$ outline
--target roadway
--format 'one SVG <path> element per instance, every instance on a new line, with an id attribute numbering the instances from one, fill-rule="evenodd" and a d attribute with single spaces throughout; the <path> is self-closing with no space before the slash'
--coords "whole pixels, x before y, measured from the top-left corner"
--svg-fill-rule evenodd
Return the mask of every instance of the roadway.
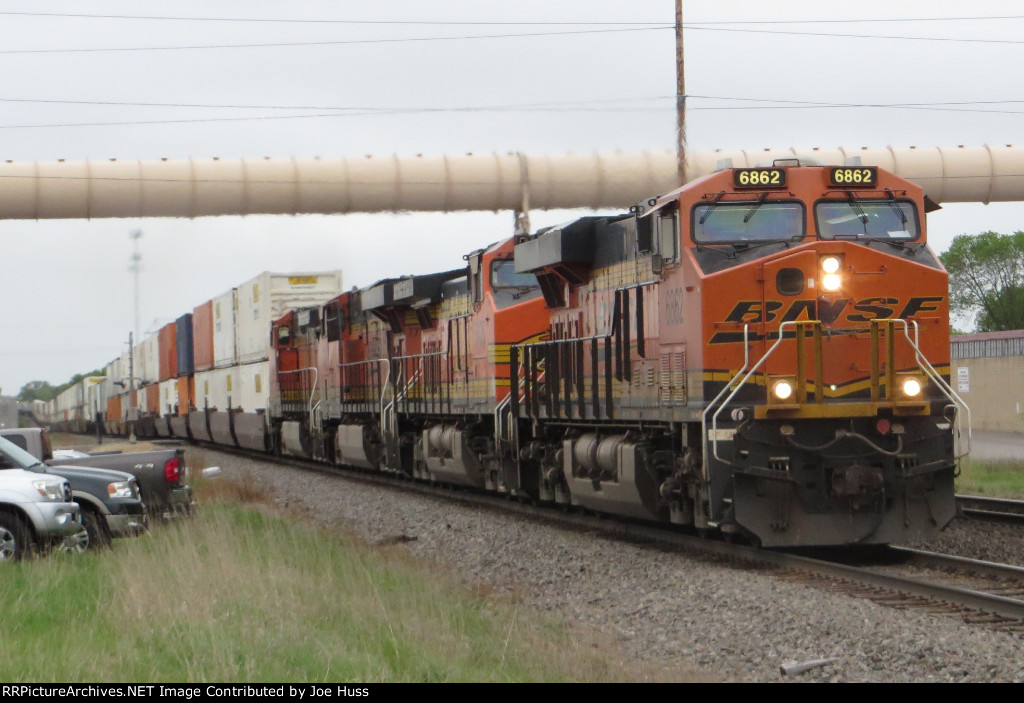
<path id="1" fill-rule="evenodd" d="M 1016 433 L 981 431 L 973 431 L 972 436 L 972 444 L 970 458 L 974 460 L 994 461 L 1007 460 L 1019 460 L 1024 461 L 1024 434 Z"/>

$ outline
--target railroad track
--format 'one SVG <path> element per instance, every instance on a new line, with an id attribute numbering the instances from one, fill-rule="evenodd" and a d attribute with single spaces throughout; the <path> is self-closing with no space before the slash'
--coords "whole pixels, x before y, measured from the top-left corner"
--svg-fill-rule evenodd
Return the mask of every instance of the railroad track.
<path id="1" fill-rule="evenodd" d="M 1024 568 L 898 547 L 879 547 L 867 549 L 808 550 L 798 553 L 763 550 L 744 545 L 706 539 L 663 526 L 631 522 L 583 512 L 559 510 L 461 487 L 443 486 L 397 478 L 392 475 L 342 467 L 286 457 L 273 457 L 255 452 L 210 445 L 206 448 L 261 461 L 269 461 L 348 480 L 520 516 L 566 528 L 593 532 L 623 540 L 657 545 L 664 549 L 745 568 L 766 569 L 787 580 L 869 600 L 898 609 L 915 610 L 957 617 L 968 623 L 1024 634 Z"/>
<path id="2" fill-rule="evenodd" d="M 957 495 L 957 501 L 960 512 L 967 517 L 1015 524 L 1024 524 L 1024 501 L 977 496 Z"/>

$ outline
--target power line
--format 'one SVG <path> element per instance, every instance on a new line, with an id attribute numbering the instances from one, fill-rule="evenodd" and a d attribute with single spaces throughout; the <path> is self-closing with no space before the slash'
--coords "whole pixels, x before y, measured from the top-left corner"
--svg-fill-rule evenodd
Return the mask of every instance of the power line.
<path id="1" fill-rule="evenodd" d="M 655 30 L 675 29 L 670 25 L 655 26 L 543 32 L 468 35 L 441 37 L 419 37 L 291 42 L 277 42 L 238 44 L 147 47 L 111 47 L 56 49 L 10 49 L 0 50 L 0 54 L 10 55 L 80 53 L 164 51 L 212 50 L 227 49 L 304 47 L 352 45 L 446 41 L 557 36 L 637 32 Z"/>
<path id="2" fill-rule="evenodd" d="M 944 37 L 929 37 L 898 35 L 881 35 L 821 32 L 731 28 L 701 26 L 689 28 L 695 31 L 709 31 L 801 36 L 814 36 L 840 38 L 880 39 L 895 40 L 920 41 L 933 41 L 963 43 L 1001 44 L 1024 44 L 1022 40 L 983 39 Z"/>
<path id="3" fill-rule="evenodd" d="M 484 106 L 440 107 L 322 107 L 213 105 L 158 103 L 120 103 L 104 101 L 76 101 L 0 99 L 0 102 L 21 102 L 59 104 L 84 104 L 159 107 L 200 107 L 210 109 L 232 108 L 285 110 L 294 109 L 334 110 L 334 112 L 319 112 L 311 114 L 180 118 L 148 120 L 121 120 L 40 124 L 22 124 L 0 125 L 0 130 L 156 125 L 173 124 L 196 124 L 222 122 L 258 122 L 263 121 L 375 116 L 392 116 L 437 113 L 501 113 L 520 112 L 551 113 L 586 112 L 604 113 L 619 112 L 646 112 L 669 111 L 673 106 L 601 106 L 601 103 L 646 102 L 655 100 L 674 101 L 676 96 L 596 101 L 572 104 L 561 103 Z M 1003 105 L 1022 104 L 1024 100 L 972 101 L 925 103 L 836 103 L 691 95 L 688 99 L 722 100 L 752 102 L 757 105 L 719 106 L 691 106 L 690 111 L 778 110 L 835 109 L 903 109 L 982 114 L 1024 114 L 1024 110 L 1004 110 L 961 107 L 969 105 Z"/>
<path id="4" fill-rule="evenodd" d="M 163 21 L 257 23 L 365 25 L 448 26 L 628 26 L 661 25 L 664 21 L 610 21 L 606 22 L 584 21 L 538 21 L 402 20 L 305 19 L 289 18 L 164 16 L 163 16 L 0 11 L 0 16 L 22 16 L 26 17 Z M 1024 19 L 1024 15 L 988 15 L 983 16 L 893 18 L 849 18 L 782 20 L 739 20 L 686 22 L 685 27 L 716 25 L 790 25 L 836 23 L 850 24 L 863 23 L 974 21 Z"/>
<path id="5" fill-rule="evenodd" d="M 700 98 L 712 100 L 721 100 L 755 102 L 759 105 L 747 106 L 719 106 L 693 107 L 692 110 L 735 110 L 800 109 L 843 109 L 854 108 L 877 109 L 908 109 L 955 112 L 1012 114 L 1022 114 L 1022 111 L 1006 110 L 993 110 L 955 107 L 966 105 L 1021 104 L 1024 100 L 962 101 L 930 102 L 926 103 L 839 103 L 783 100 L 772 99 L 733 98 L 709 96 L 687 96 L 687 98 Z M 781 105 L 765 105 L 761 103 L 786 103 Z"/>
<path id="6" fill-rule="evenodd" d="M 673 30 L 672 25 L 649 26 L 645 25 L 599 29 L 514 33 L 466 35 L 439 37 L 416 37 L 288 42 L 272 42 L 233 44 L 135 47 L 110 47 L 43 49 L 0 49 L 0 54 L 7 55 L 162 51 L 180 51 L 331 46 L 450 41 L 508 38 L 522 38 Z M 738 28 L 732 27 L 687 25 L 692 31 L 703 31 L 822 37 L 944 42 L 1017 45 L 1024 44 L 1024 40 L 947 37 L 931 37 L 900 35 L 886 35 Z"/>
<path id="7" fill-rule="evenodd" d="M 979 20 L 997 20 L 1024 19 L 1024 15 L 995 15 L 993 16 L 936 17 L 900 18 L 856 18 L 822 19 L 782 20 L 743 20 L 721 21 L 687 22 L 684 27 L 711 25 L 752 24 L 759 25 L 788 25 L 837 23 L 850 24 L 869 23 L 918 22 L 970 21 Z"/>
<path id="8" fill-rule="evenodd" d="M 563 105 L 582 105 L 676 99 L 674 95 L 649 97 L 586 100 L 575 103 L 542 103 L 511 105 L 477 106 L 454 108 L 430 107 L 350 106 L 270 105 L 264 104 L 256 105 L 199 103 L 177 103 L 95 100 L 46 99 L 32 98 L 0 98 L 0 103 L 15 103 L 144 107 L 179 108 L 274 110 L 327 110 L 350 111 L 356 110 L 369 112 L 380 111 L 407 111 L 436 110 L 440 111 L 463 110 L 492 110 L 542 108 Z"/>

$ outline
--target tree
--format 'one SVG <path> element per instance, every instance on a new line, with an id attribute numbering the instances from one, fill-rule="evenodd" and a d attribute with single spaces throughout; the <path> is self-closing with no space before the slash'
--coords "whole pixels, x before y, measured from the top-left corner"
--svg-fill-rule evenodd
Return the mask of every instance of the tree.
<path id="1" fill-rule="evenodd" d="M 977 332 L 1024 329 L 1024 230 L 1010 235 L 1003 235 L 990 231 L 975 235 L 960 235 L 955 237 L 949 249 L 939 256 L 949 274 L 951 312 L 967 317 L 974 317 Z"/>
<path id="2" fill-rule="evenodd" d="M 34 400 L 40 400 L 49 401 L 56 397 L 62 392 L 87 377 L 105 375 L 105 370 L 101 368 L 84 374 L 74 374 L 70 380 L 54 387 L 47 381 L 32 381 L 24 385 L 17 396 L 19 401 L 26 402 Z"/>
<path id="3" fill-rule="evenodd" d="M 22 387 L 17 397 L 19 401 L 26 402 L 37 400 L 41 400 L 48 401 L 55 397 L 57 393 L 55 388 L 45 381 L 31 381 Z"/>

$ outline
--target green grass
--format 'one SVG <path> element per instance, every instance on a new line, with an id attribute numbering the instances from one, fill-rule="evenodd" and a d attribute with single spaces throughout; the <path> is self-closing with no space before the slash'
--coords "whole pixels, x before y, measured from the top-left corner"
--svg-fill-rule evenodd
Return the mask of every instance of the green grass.
<path id="1" fill-rule="evenodd" d="M 961 475 L 956 481 L 956 492 L 962 494 L 1007 498 L 1024 498 L 1024 461 L 979 461 L 965 460 L 961 467 Z"/>
<path id="2" fill-rule="evenodd" d="M 0 639 L 0 679 L 5 682 L 90 681 L 206 682 L 345 681 L 602 681 L 646 679 L 644 672 L 628 671 L 619 666 L 614 646 L 572 626 L 538 618 L 510 599 L 471 591 L 446 574 L 412 560 L 402 548 L 370 548 L 339 532 L 315 529 L 293 516 L 276 513 L 266 506 L 239 502 L 260 494 L 258 489 L 223 482 L 216 493 L 204 496 L 200 513 L 192 520 L 156 529 L 143 539 L 119 540 L 105 553 L 81 555 L 61 554 L 0 568 L 0 602 L 4 603 L 3 635 Z"/>

